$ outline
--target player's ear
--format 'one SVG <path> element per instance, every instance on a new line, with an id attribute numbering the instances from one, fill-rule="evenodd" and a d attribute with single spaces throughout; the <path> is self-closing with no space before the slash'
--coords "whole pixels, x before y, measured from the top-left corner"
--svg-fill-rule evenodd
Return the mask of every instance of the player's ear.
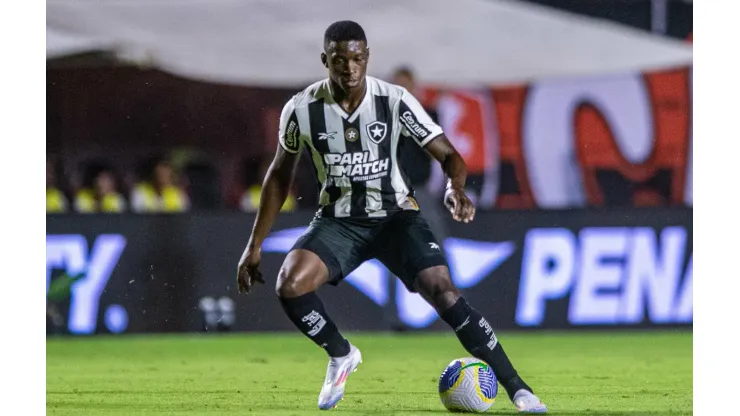
<path id="1" fill-rule="evenodd" d="M 322 52 L 321 55 L 321 60 L 323 65 L 328 69 L 328 58 L 326 54 L 327 53 Z"/>

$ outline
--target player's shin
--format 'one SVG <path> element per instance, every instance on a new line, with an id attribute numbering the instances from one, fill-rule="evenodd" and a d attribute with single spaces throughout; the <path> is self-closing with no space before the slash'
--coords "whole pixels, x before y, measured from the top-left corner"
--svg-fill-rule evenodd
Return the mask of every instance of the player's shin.
<path id="1" fill-rule="evenodd" d="M 515 393 L 521 389 L 532 391 L 530 387 L 520 378 L 496 337 L 490 324 L 479 312 L 469 306 L 461 296 L 453 306 L 441 313 L 441 318 L 452 327 L 461 343 L 468 352 L 476 358 L 483 360 L 489 364 L 512 400 Z"/>
<path id="2" fill-rule="evenodd" d="M 326 350 L 330 357 L 342 357 L 350 353 L 350 344 L 339 332 L 338 328 L 326 313 L 323 304 L 319 298 L 314 292 L 312 292 L 293 298 L 286 298 L 280 297 L 280 301 L 283 308 L 289 318 L 298 328 L 302 332 L 318 345 Z"/>

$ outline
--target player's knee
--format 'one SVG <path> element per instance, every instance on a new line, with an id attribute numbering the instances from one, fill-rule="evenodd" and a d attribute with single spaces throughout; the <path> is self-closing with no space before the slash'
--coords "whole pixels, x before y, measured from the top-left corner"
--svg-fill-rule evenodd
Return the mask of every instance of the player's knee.
<path id="1" fill-rule="evenodd" d="M 446 285 L 436 289 L 432 298 L 432 303 L 436 310 L 441 311 L 446 310 L 454 305 L 460 297 L 458 290 L 452 285 Z"/>
<path id="2" fill-rule="evenodd" d="M 302 287 L 303 285 L 298 274 L 291 270 L 293 269 L 283 266 L 279 272 L 276 284 L 276 292 L 279 297 L 286 298 L 294 298 L 302 295 Z"/>
<path id="3" fill-rule="evenodd" d="M 279 297 L 286 298 L 294 298 L 315 291 L 324 283 L 328 280 L 328 269 L 320 259 L 314 253 L 304 250 L 292 250 L 286 258 L 280 270 L 276 284 L 276 292 Z"/>
<path id="4" fill-rule="evenodd" d="M 280 270 L 276 284 L 276 292 L 279 297 L 286 298 L 295 298 L 318 289 L 317 284 L 316 272 L 314 268 L 305 266 L 301 267 L 295 264 L 288 264 L 283 266 Z"/>
<path id="5" fill-rule="evenodd" d="M 422 271 L 417 279 L 419 292 L 427 301 L 439 311 L 443 311 L 454 305 L 460 297 L 460 293 L 452 282 L 447 268 L 443 266 L 438 266 Z"/>
<path id="6" fill-rule="evenodd" d="M 278 277 L 276 284 L 276 293 L 279 297 L 286 298 L 292 298 L 297 297 L 302 295 L 300 288 L 301 286 L 299 281 L 293 276 L 288 273 L 285 268 L 281 268 Z"/>

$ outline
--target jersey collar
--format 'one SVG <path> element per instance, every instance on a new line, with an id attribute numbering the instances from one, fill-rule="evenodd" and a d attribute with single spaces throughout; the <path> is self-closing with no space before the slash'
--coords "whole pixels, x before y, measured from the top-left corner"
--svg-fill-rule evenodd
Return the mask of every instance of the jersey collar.
<path id="1" fill-rule="evenodd" d="M 330 85 L 330 80 L 327 78 L 324 83 L 321 94 L 327 104 L 338 114 L 349 122 L 352 123 L 358 118 L 364 106 L 370 101 L 371 91 L 370 79 L 366 76 L 366 90 L 363 99 L 354 111 L 350 114 L 345 111 L 339 104 L 335 102 L 331 94 Z"/>

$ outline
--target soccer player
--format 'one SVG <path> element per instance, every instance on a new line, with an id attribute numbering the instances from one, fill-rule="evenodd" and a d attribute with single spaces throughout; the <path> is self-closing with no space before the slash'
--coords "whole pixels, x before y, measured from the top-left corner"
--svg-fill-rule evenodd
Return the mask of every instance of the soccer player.
<path id="1" fill-rule="evenodd" d="M 297 241 L 285 259 L 277 279 L 276 291 L 285 312 L 298 329 L 329 354 L 329 363 L 318 401 L 319 409 L 332 409 L 344 394 L 346 378 L 362 361 L 360 350 L 342 336 L 315 292 L 324 283 L 335 285 L 366 260 L 376 258 L 398 276 L 410 291 L 417 292 L 436 309 L 440 316 L 455 332 L 460 342 L 469 353 L 489 364 L 519 411 L 543 414 L 547 409 L 517 373 L 486 319 L 469 305 L 452 283 L 446 260 L 429 226 L 421 216 L 411 188 L 398 163 L 398 154 L 407 146 L 422 146 L 439 162 L 448 178 L 444 201 L 455 220 L 468 223 L 474 219 L 475 208 L 465 193 L 466 167 L 462 158 L 415 98 L 403 88 L 366 75 L 369 55 L 365 33 L 358 23 L 340 20 L 327 27 L 321 61 L 328 70 L 329 78 L 315 83 L 289 100 L 281 114 L 277 152 L 264 180 L 259 209 L 250 239 L 238 265 L 237 283 L 240 291 L 249 293 L 254 283 L 265 283 L 260 270 L 261 246 L 288 194 L 300 153 L 305 148 L 310 152 L 321 187 L 318 212 L 305 233 Z"/>

